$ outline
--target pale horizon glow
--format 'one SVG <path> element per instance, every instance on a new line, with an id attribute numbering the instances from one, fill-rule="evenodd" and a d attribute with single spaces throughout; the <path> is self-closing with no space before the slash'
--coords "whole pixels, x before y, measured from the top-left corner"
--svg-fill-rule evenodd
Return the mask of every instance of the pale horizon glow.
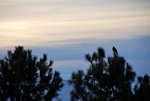
<path id="1" fill-rule="evenodd" d="M 70 40 L 85 40 L 85 43 L 89 39 L 109 40 L 122 39 L 127 39 L 134 38 L 142 36 L 150 36 L 150 6 L 150 2 L 147 0 L 135 0 L 131 1 L 129 0 L 124 1 L 118 0 L 110 0 L 109 2 L 104 0 L 82 0 L 84 1 L 76 0 L 54 0 L 56 1 L 50 0 L 9 0 L 2 0 L 0 3 L 0 47 L 16 46 L 20 45 L 27 46 L 49 46 L 62 45 L 61 41 L 65 41 Z M 55 43 L 51 45 L 49 42 Z M 79 41 L 73 43 L 79 43 Z"/>

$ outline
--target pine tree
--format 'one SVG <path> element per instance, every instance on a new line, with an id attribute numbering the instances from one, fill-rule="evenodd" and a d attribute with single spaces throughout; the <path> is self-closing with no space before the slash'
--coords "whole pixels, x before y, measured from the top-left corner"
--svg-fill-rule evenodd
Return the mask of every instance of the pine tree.
<path id="1" fill-rule="evenodd" d="M 53 72 L 53 70 L 51 67 L 53 63 L 53 61 L 47 61 L 47 56 L 45 53 L 43 56 L 38 62 L 37 57 L 32 55 L 32 51 L 30 50 L 24 50 L 24 48 L 20 46 L 15 48 L 14 52 L 10 51 L 8 51 L 8 56 L 7 56 L 3 59 L 0 62 L 0 101 L 6 101 L 9 97 L 11 101 L 42 101 L 50 101 L 54 98 L 58 96 L 58 92 L 63 86 L 62 78 L 61 77 L 59 72 L 57 71 Z"/>
<path id="2" fill-rule="evenodd" d="M 132 101 L 133 99 L 133 94 L 131 90 L 131 83 L 134 81 L 135 77 L 135 72 L 133 72 L 132 67 L 127 63 L 123 57 L 118 54 L 117 50 L 113 47 L 114 55 L 113 57 L 108 57 L 108 61 L 105 60 L 105 53 L 104 49 L 100 47 L 100 48 L 97 49 L 97 52 L 95 52 L 91 55 L 87 54 L 85 55 L 86 59 L 90 64 L 90 66 L 86 74 L 81 70 L 80 70 L 77 72 L 72 73 L 72 76 L 69 82 L 74 87 L 72 91 L 71 92 L 71 96 L 72 100 L 70 101 L 79 101 L 77 100 L 84 101 Z"/>
<path id="3" fill-rule="evenodd" d="M 135 92 L 135 96 L 134 100 L 137 101 L 149 101 L 150 99 L 150 77 L 146 74 L 145 73 L 144 77 L 139 76 L 138 79 L 137 85 L 136 83 L 134 90 Z"/>

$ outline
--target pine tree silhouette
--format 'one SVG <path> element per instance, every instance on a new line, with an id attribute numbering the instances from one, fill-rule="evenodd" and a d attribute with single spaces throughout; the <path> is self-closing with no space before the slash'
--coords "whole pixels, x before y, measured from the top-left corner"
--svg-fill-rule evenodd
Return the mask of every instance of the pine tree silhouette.
<path id="1" fill-rule="evenodd" d="M 108 61 L 105 60 L 105 52 L 103 48 L 99 47 L 97 50 L 97 52 L 94 52 L 91 57 L 89 54 L 85 55 L 86 59 L 90 64 L 90 66 L 86 74 L 81 70 L 80 70 L 77 72 L 72 73 L 72 76 L 70 80 L 69 79 L 69 84 L 73 85 L 74 88 L 73 89 L 71 92 L 71 101 L 79 101 L 77 100 L 84 101 L 133 101 L 134 97 L 134 95 L 131 90 L 131 83 L 134 81 L 135 77 L 135 72 L 133 72 L 132 67 L 126 62 L 124 58 L 115 54 L 118 54 L 117 49 L 115 48 L 113 57 L 108 57 Z"/>
<path id="2" fill-rule="evenodd" d="M 149 101 L 150 99 L 150 77 L 146 74 L 145 73 L 144 77 L 138 77 L 138 83 L 136 84 L 134 89 L 135 93 L 135 99 L 133 100 L 138 101 Z"/>
<path id="3" fill-rule="evenodd" d="M 52 68 L 51 67 L 53 63 L 53 61 L 47 61 L 47 56 L 45 53 L 43 56 L 39 61 L 37 61 L 37 57 L 33 56 L 31 50 L 24 50 L 24 48 L 20 46 L 15 48 L 14 52 L 10 51 L 8 51 L 8 56 L 7 56 L 2 60 L 0 62 L 0 101 L 6 101 L 9 97 L 11 101 L 50 101 L 54 98 L 58 96 L 58 92 L 63 86 L 62 78 L 60 77 L 60 73 L 57 71 L 53 72 Z"/>

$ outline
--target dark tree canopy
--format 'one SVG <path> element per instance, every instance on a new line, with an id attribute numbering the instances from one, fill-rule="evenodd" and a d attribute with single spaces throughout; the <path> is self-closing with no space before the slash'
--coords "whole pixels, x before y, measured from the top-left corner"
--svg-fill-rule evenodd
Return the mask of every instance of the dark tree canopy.
<path id="1" fill-rule="evenodd" d="M 11 101 L 50 101 L 54 98 L 58 96 L 58 92 L 63 86 L 62 78 L 60 77 L 60 73 L 57 71 L 53 72 L 52 68 L 51 67 L 53 63 L 53 61 L 47 61 L 47 56 L 45 53 L 43 56 L 38 62 L 37 57 L 33 56 L 31 50 L 24 50 L 24 48 L 20 46 L 15 48 L 14 52 L 10 51 L 8 51 L 8 56 L 7 56 L 2 60 L 0 62 L 0 101 L 6 101 L 9 97 Z"/>
<path id="2" fill-rule="evenodd" d="M 147 96 L 147 92 L 150 96 L 150 82 L 148 76 L 144 76 L 144 78 L 141 78 L 140 83 L 140 87 L 138 88 L 137 86 L 135 89 L 135 93 L 133 92 L 132 91 L 131 85 L 134 81 L 136 74 L 132 69 L 132 68 L 121 55 L 120 57 L 119 55 L 116 48 L 114 46 L 113 49 L 114 54 L 113 57 L 108 57 L 107 62 L 105 59 L 105 53 L 104 49 L 100 47 L 100 48 L 97 49 L 97 52 L 95 52 L 91 55 L 87 54 L 85 56 L 86 60 L 90 63 L 90 66 L 86 74 L 81 70 L 72 73 L 72 76 L 69 82 L 74 87 L 72 91 L 71 92 L 71 101 L 118 101 L 142 101 L 143 97 L 147 98 L 150 100 L 149 96 Z M 140 94 L 142 93 L 143 95 Z M 139 99 L 141 100 L 136 100 Z M 142 88 L 142 92 L 141 90 Z"/>
<path id="3" fill-rule="evenodd" d="M 136 84 L 134 89 L 135 93 L 135 101 L 150 101 L 150 77 L 146 74 L 145 73 L 144 77 L 138 77 L 138 83 Z"/>

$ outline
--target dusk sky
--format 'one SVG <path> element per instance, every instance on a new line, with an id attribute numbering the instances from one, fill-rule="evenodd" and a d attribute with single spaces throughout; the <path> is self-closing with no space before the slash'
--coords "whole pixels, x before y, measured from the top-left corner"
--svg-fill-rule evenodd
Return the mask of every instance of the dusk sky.
<path id="1" fill-rule="evenodd" d="M 60 71 L 63 78 L 65 79 L 69 79 L 72 72 L 81 69 L 85 70 L 89 67 L 89 63 L 85 61 L 84 55 L 87 53 L 91 53 L 95 51 L 99 46 L 103 47 L 106 51 L 106 56 L 113 56 L 112 47 L 114 46 L 117 48 L 120 55 L 125 57 L 125 58 L 132 66 L 134 71 L 136 71 L 138 75 L 143 75 L 146 73 L 150 75 L 150 10 L 150 0 L 0 0 L 0 58 L 2 59 L 6 54 L 8 49 L 13 50 L 15 46 L 19 46 L 20 45 L 25 47 L 25 49 L 32 49 L 34 55 L 41 57 L 43 53 L 48 54 L 48 58 L 55 61 L 54 62 L 53 68 Z"/>

